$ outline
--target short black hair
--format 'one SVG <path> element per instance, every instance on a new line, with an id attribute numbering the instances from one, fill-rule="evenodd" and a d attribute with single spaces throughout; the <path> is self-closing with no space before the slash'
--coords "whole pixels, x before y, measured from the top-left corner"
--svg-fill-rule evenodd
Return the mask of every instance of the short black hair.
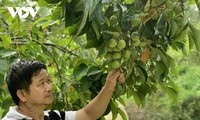
<path id="1" fill-rule="evenodd" d="M 46 65 L 43 63 L 36 60 L 21 60 L 12 67 L 10 72 L 7 77 L 7 82 L 6 80 L 8 87 L 9 91 L 16 105 L 19 105 L 19 97 L 17 95 L 17 90 L 22 89 L 28 91 L 29 91 L 29 88 L 32 82 L 31 78 L 32 78 L 33 75 L 37 73 L 42 69 L 47 69 Z"/>

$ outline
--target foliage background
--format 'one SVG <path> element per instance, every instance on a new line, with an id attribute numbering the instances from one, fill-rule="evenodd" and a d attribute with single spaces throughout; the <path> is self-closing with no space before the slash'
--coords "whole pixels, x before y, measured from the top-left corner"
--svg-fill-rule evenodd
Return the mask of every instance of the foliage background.
<path id="1" fill-rule="evenodd" d="M 130 120 L 161 120 L 197 120 L 199 119 L 199 115 L 198 115 L 200 111 L 199 106 L 199 88 L 200 82 L 199 77 L 199 57 L 197 52 L 185 52 L 188 54 L 182 54 L 172 50 L 170 53 L 173 57 L 177 59 L 177 63 L 176 61 L 177 66 L 176 71 L 177 69 L 176 75 L 174 75 L 172 79 L 176 83 L 179 90 L 178 95 L 178 101 L 176 102 L 171 99 L 165 94 L 161 91 L 159 90 L 155 93 L 147 97 L 147 102 L 144 108 L 138 108 L 136 107 L 134 102 L 130 100 L 126 100 L 126 109 L 128 113 L 129 117 Z"/>

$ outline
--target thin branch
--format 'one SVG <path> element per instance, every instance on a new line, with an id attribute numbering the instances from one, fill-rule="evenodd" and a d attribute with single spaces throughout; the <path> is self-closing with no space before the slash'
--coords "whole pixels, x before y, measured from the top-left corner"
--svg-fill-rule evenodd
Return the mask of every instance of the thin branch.
<path id="1" fill-rule="evenodd" d="M 38 41 L 40 45 L 41 44 L 48 46 L 54 47 L 58 49 L 64 51 L 62 52 L 66 52 L 72 55 L 77 56 L 79 55 L 73 53 L 73 52 L 69 50 L 65 47 L 61 46 L 57 44 L 52 43 L 40 42 L 35 39 L 31 39 L 33 42 L 38 43 Z M 21 42 L 12 42 L 12 44 L 17 45 L 15 44 L 20 45 L 25 45 L 29 43 L 27 41 L 23 41 Z M 16 37 L 11 38 L 11 40 L 21 39 L 24 37 L 20 36 L 16 36 Z"/>
<path id="2" fill-rule="evenodd" d="M 45 48 L 48 53 L 52 56 L 54 62 L 55 62 L 57 70 L 58 70 L 58 73 L 60 81 L 61 81 L 61 74 L 60 70 L 58 66 L 59 66 L 53 54 L 48 50 L 44 44 L 36 40 L 32 39 L 32 41 L 38 43 L 36 44 L 40 44 L 43 48 Z"/>

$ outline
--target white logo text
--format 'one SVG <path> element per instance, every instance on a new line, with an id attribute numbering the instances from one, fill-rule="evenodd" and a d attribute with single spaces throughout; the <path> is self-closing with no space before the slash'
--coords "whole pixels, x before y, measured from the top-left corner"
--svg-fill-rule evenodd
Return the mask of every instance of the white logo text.
<path id="1" fill-rule="evenodd" d="M 41 7 L 35 7 L 35 11 L 32 7 L 15 7 L 15 11 L 13 8 L 14 7 L 7 7 L 8 10 L 13 18 L 15 18 L 18 13 L 18 16 L 21 18 L 27 18 L 29 15 L 29 13 L 32 17 L 33 19 L 35 17 L 40 8 Z"/>

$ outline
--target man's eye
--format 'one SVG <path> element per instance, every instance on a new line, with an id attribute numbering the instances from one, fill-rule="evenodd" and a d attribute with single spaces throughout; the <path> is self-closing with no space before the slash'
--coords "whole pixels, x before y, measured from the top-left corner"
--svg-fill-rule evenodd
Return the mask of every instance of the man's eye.
<path id="1" fill-rule="evenodd" d="M 39 86 L 45 85 L 44 84 L 44 82 L 40 82 Z"/>
<path id="2" fill-rule="evenodd" d="M 46 81 L 49 83 L 53 82 L 49 79 Z"/>

